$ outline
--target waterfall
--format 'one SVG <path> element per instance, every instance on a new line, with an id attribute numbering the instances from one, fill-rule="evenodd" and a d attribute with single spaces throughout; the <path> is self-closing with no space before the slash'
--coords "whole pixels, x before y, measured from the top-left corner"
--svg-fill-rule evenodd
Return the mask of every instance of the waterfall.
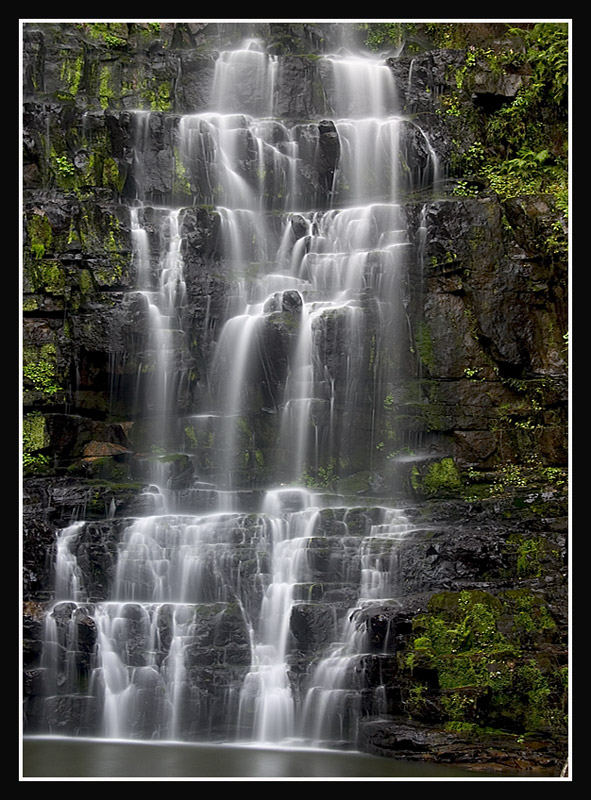
<path id="1" fill-rule="evenodd" d="M 297 585 L 306 578 L 306 545 L 314 530 L 317 513 L 316 509 L 312 508 L 302 512 L 291 513 L 287 519 L 279 518 L 272 521 L 273 539 L 273 551 L 270 582 L 265 592 L 261 606 L 258 639 L 254 647 L 252 667 L 245 680 L 241 695 L 241 716 L 250 711 L 255 739 L 260 742 L 277 742 L 293 736 L 295 729 L 295 703 L 288 672 L 288 661 L 290 617 Z"/>
<path id="2" fill-rule="evenodd" d="M 262 41 L 252 39 L 217 56 L 208 110 L 179 116 L 176 151 L 190 183 L 195 208 L 207 207 L 219 220 L 219 247 L 228 288 L 226 314 L 216 329 L 203 392 L 189 414 L 178 412 L 179 396 L 190 361 L 191 330 L 184 312 L 191 300 L 185 276 L 187 209 L 152 203 L 154 192 L 144 192 L 142 159 L 149 146 L 150 114 L 136 111 L 135 198 L 129 214 L 137 282 L 132 294 L 142 311 L 142 349 L 137 354 L 136 418 L 145 424 L 144 448 L 154 456 L 147 478 L 158 489 L 163 505 L 149 516 L 118 517 L 114 508 L 102 527 L 79 520 L 62 531 L 57 548 L 55 603 L 47 615 L 43 727 L 50 732 L 63 729 L 59 710 L 70 708 L 69 731 L 112 738 L 222 740 L 355 746 L 359 717 L 388 710 L 383 686 L 378 685 L 367 702 L 364 667 L 368 646 L 362 623 L 363 610 L 397 596 L 396 549 L 411 529 L 403 511 L 370 497 L 358 498 L 340 488 L 338 478 L 371 469 L 380 428 L 382 400 L 394 384 L 405 341 L 406 320 L 400 286 L 412 253 L 401 194 L 416 187 L 402 151 L 412 149 L 411 123 L 399 114 L 392 71 L 377 59 L 344 55 L 323 55 L 316 65 L 333 119 L 293 120 L 274 118 L 283 78 L 281 56 L 269 55 Z M 190 486 L 173 498 L 168 468 L 173 461 L 155 455 L 182 456 L 197 467 Z M 325 635 L 312 647 L 303 642 L 308 616 L 322 613 Z M 421 178 L 438 175 L 437 157 L 429 144 Z M 180 431 L 190 431 L 194 448 L 188 448 Z"/>
<path id="3" fill-rule="evenodd" d="M 365 630 L 359 626 L 357 618 L 360 610 L 378 600 L 387 601 L 391 593 L 396 594 L 396 544 L 412 529 L 403 513 L 396 509 L 386 509 L 381 523 L 372 525 L 367 536 L 363 538 L 359 549 L 361 569 L 358 604 L 348 610 L 341 627 L 339 641 L 332 643 L 324 657 L 320 659 L 309 677 L 301 713 L 302 735 L 320 745 L 325 745 L 335 741 L 347 743 L 356 740 L 364 686 L 363 656 L 370 651 Z M 364 703 L 371 706 L 370 713 L 379 714 L 382 708 L 381 698 L 384 687 L 378 686 L 370 700 L 365 698 Z"/>
<path id="4" fill-rule="evenodd" d="M 146 350 L 142 353 L 136 392 L 139 413 L 143 413 L 152 419 L 150 438 L 153 446 L 170 447 L 174 431 L 175 398 L 177 389 L 182 381 L 183 359 L 183 332 L 181 328 L 180 314 L 186 298 L 181 251 L 180 209 L 160 209 L 159 251 L 156 277 L 152 275 L 150 246 L 146 232 L 139 222 L 139 208 L 130 208 L 130 223 L 138 281 L 137 292 L 142 301 L 147 319 Z"/>

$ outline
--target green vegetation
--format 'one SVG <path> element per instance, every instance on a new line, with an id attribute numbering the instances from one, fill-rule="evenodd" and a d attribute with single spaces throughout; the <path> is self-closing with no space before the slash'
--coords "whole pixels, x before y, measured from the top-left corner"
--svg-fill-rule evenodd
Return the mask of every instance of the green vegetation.
<path id="1" fill-rule="evenodd" d="M 521 84 L 515 95 L 492 112 L 482 113 L 480 118 L 481 138 L 475 141 L 461 154 L 461 172 L 475 182 L 496 193 L 501 200 L 525 194 L 548 194 L 554 197 L 558 210 L 567 213 L 568 195 L 567 129 L 568 115 L 568 30 L 565 23 L 540 23 L 528 29 L 510 28 L 507 34 L 524 43 L 522 49 L 509 48 L 499 52 L 472 46 L 467 52 L 464 66 L 456 74 L 455 102 L 462 103 L 462 91 L 470 92 L 472 85 L 471 79 L 476 69 L 487 69 L 494 75 L 508 74 L 521 76 Z M 460 181 L 455 193 L 464 194 L 472 187 L 470 182 Z"/>
<path id="2" fill-rule="evenodd" d="M 414 54 L 428 47 L 439 48 L 462 48 L 466 46 L 466 26 L 455 23 L 409 23 L 387 22 L 385 23 L 360 23 L 358 27 L 365 34 L 365 44 L 370 50 L 378 51 L 394 47 L 398 48 L 404 45 L 404 54 Z"/>
<path id="3" fill-rule="evenodd" d="M 65 272 L 61 264 L 57 261 L 49 259 L 34 261 L 29 265 L 28 273 L 32 290 L 36 292 L 44 292 L 55 296 L 64 295 L 66 292 L 66 277 Z"/>
<path id="4" fill-rule="evenodd" d="M 422 321 L 418 324 L 415 336 L 415 342 L 416 348 L 422 363 L 427 369 L 431 369 L 434 365 L 434 354 L 432 338 L 430 331 L 426 323 Z"/>
<path id="5" fill-rule="evenodd" d="M 59 155 L 54 152 L 51 157 L 51 166 L 58 186 L 63 189 L 68 189 L 73 188 L 77 171 L 75 166 L 66 155 Z"/>
<path id="6" fill-rule="evenodd" d="M 447 457 L 437 461 L 432 462 L 425 468 L 413 467 L 411 473 L 411 485 L 414 490 L 428 497 L 441 497 L 457 495 L 462 487 L 460 473 L 453 459 Z"/>
<path id="7" fill-rule="evenodd" d="M 566 215 L 568 200 L 568 156 L 567 149 L 569 40 L 567 23 L 542 23 L 519 26 L 506 25 L 503 45 L 491 40 L 490 47 L 481 40 L 482 26 L 456 23 L 388 23 L 360 23 L 367 48 L 376 51 L 404 45 L 404 55 L 412 55 L 430 48 L 452 49 L 465 52 L 463 63 L 448 74 L 449 85 L 438 95 L 436 113 L 448 116 L 448 124 L 457 127 L 459 151 L 456 155 L 455 173 L 458 179 L 454 191 L 455 196 L 476 197 L 482 190 L 495 192 L 501 200 L 528 194 L 548 194 L 554 197 L 558 210 Z M 496 106 L 475 114 L 472 95 L 475 75 L 485 72 L 494 82 L 508 77 L 516 81 L 517 88 L 513 96 L 509 95 Z M 466 124 L 470 129 L 467 145 L 459 145 L 459 140 L 466 141 Z"/>
<path id="8" fill-rule="evenodd" d="M 25 386 L 29 386 L 34 390 L 48 397 L 54 397 L 61 389 L 57 377 L 56 349 L 54 344 L 48 343 L 39 348 L 25 347 L 23 353 L 23 373 Z"/>
<path id="9" fill-rule="evenodd" d="M 52 228 L 45 214 L 39 213 L 33 213 L 28 222 L 27 229 L 30 251 L 35 259 L 42 259 L 51 246 L 52 238 Z"/>
<path id="10" fill-rule="evenodd" d="M 125 234 L 117 217 L 90 202 L 87 206 L 81 206 L 80 214 L 76 226 L 72 230 L 71 235 L 80 241 L 83 252 L 103 255 L 103 259 L 97 261 L 92 270 L 93 277 L 99 286 L 110 286 L 117 285 L 125 276 L 131 262 L 131 255 L 125 239 Z"/>
<path id="11" fill-rule="evenodd" d="M 567 495 L 567 469 L 558 467 L 546 467 L 538 464 L 528 463 L 523 464 L 503 463 L 496 467 L 494 472 L 483 472 L 471 469 L 461 472 L 462 484 L 461 496 L 468 502 L 499 498 L 509 499 L 514 508 L 523 509 L 527 502 L 528 513 L 545 515 L 550 507 L 543 497 L 552 498 L 552 504 L 556 504 L 556 512 L 560 515 L 565 514 L 564 505 Z M 506 516 L 511 512 L 505 511 Z"/>
<path id="12" fill-rule="evenodd" d="M 337 467 L 336 459 L 330 459 L 327 465 L 319 465 L 317 469 L 310 469 L 304 472 L 302 479 L 302 483 L 306 486 L 312 488 L 334 489 L 335 485 L 338 480 Z"/>
<path id="13" fill-rule="evenodd" d="M 92 22 L 94 23 L 81 23 L 76 26 L 81 29 L 92 39 L 105 45 L 109 48 L 117 49 L 125 46 L 127 42 L 128 28 L 127 23 L 114 23 L 110 22 L 104 23 Z"/>
<path id="14" fill-rule="evenodd" d="M 541 538 L 519 538 L 516 542 L 516 570 L 519 577 L 541 577 L 543 570 L 543 562 L 545 550 L 545 541 Z"/>
<path id="15" fill-rule="evenodd" d="M 78 92 L 82 78 L 84 66 L 84 57 L 81 53 L 73 57 L 67 55 L 62 65 L 60 76 L 66 86 L 68 95 L 75 97 Z"/>
<path id="16" fill-rule="evenodd" d="M 75 194 L 81 198 L 87 197 L 95 188 L 110 188 L 118 195 L 123 188 L 125 176 L 120 170 L 118 163 L 113 157 L 109 133 L 105 128 L 87 131 L 76 129 L 69 131 L 67 137 L 63 131 L 53 128 L 48 135 L 51 140 L 51 149 L 46 166 L 46 180 L 58 188 Z M 109 75 L 107 67 L 99 90 L 99 101 L 103 109 L 107 107 L 113 94 L 108 88 Z"/>
<path id="17" fill-rule="evenodd" d="M 143 76 L 139 82 L 139 92 L 142 99 L 151 111 L 168 111 L 172 110 L 172 89 L 169 81 L 165 79 L 159 79 L 153 76 Z"/>
<path id="18" fill-rule="evenodd" d="M 183 163 L 181 155 L 175 147 L 174 154 L 174 164 L 173 187 L 173 195 L 182 197 L 191 198 L 191 186 L 188 172 Z"/>
<path id="19" fill-rule="evenodd" d="M 404 23 L 389 22 L 387 23 L 360 23 L 359 29 L 365 32 L 365 43 L 368 48 L 375 51 L 394 46 L 399 47 L 404 41 L 410 29 L 408 25 Z"/>
<path id="20" fill-rule="evenodd" d="M 413 622 L 412 648 L 399 656 L 404 669 L 419 677 L 428 670 L 437 672 L 437 687 L 429 686 L 422 680 L 410 688 L 407 708 L 412 715 L 421 716 L 428 701 L 437 705 L 443 720 L 451 730 L 472 730 L 492 727 L 516 733 L 539 731 L 561 734 L 566 730 L 566 669 L 551 659 L 539 657 L 533 645 L 536 638 L 551 643 L 557 627 L 544 603 L 535 595 L 525 590 L 512 590 L 495 596 L 483 591 L 444 592 L 432 596 L 426 613 L 417 616 Z"/>
<path id="21" fill-rule="evenodd" d="M 22 452 L 23 468 L 25 472 L 32 473 L 41 471 L 49 465 L 49 459 L 45 454 L 38 452 L 48 445 L 47 435 L 44 416 L 38 412 L 34 412 L 24 416 L 22 423 Z"/>

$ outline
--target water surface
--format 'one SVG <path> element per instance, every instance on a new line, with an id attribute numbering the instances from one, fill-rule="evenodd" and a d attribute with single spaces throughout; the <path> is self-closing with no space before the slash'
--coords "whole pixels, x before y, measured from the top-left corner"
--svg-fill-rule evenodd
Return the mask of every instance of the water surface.
<path id="1" fill-rule="evenodd" d="M 120 778 L 181 779 L 185 778 L 258 780 L 263 779 L 353 779 L 357 778 L 390 779 L 435 779 L 480 778 L 482 774 L 447 766 L 382 758 L 356 752 L 295 749 L 267 749 L 245 746 L 190 744 L 176 742 L 156 743 L 53 737 L 28 737 L 23 740 L 22 757 L 22 774 L 24 778 L 82 778 L 97 779 Z"/>

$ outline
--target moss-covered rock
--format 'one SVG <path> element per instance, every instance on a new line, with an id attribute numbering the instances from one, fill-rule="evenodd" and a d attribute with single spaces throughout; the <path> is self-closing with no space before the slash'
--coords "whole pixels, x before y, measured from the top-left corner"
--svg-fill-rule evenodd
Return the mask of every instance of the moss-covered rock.
<path id="1" fill-rule="evenodd" d="M 399 656 L 403 666 L 416 681 L 409 690 L 408 708 L 412 716 L 420 719 L 424 714 L 433 715 L 435 706 L 441 722 L 474 724 L 480 727 L 500 728 L 522 735 L 536 731 L 564 737 L 566 730 L 566 666 L 562 649 L 557 640 L 557 626 L 542 598 L 524 589 L 507 591 L 496 595 L 477 590 L 439 593 L 430 598 L 427 612 L 414 618 L 411 646 Z M 430 672 L 437 674 L 428 686 L 421 677 Z"/>
<path id="2" fill-rule="evenodd" d="M 416 465 L 412 467 L 411 476 L 411 486 L 419 496 L 428 497 L 435 497 L 452 496 L 458 493 L 462 485 L 459 471 L 452 458 L 449 457 L 420 466 Z"/>

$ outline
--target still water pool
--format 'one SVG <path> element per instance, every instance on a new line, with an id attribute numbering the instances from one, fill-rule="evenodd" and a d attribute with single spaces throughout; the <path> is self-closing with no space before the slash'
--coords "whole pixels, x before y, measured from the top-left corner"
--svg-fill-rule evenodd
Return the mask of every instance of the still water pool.
<path id="1" fill-rule="evenodd" d="M 22 744 L 22 778 L 157 779 L 241 779 L 245 780 L 286 779 L 353 779 L 357 778 L 384 779 L 450 779 L 487 777 L 483 774 L 441 765 L 401 761 L 354 752 L 296 749 L 265 749 L 248 746 L 193 744 L 172 742 L 156 743 L 53 737 L 26 737 Z"/>

